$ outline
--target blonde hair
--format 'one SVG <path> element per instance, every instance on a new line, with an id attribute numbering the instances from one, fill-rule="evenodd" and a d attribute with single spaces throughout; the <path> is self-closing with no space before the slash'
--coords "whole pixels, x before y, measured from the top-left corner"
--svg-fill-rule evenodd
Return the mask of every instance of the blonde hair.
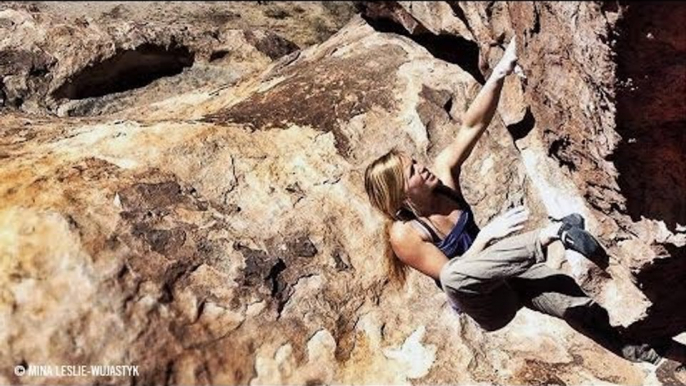
<path id="1" fill-rule="evenodd" d="M 371 203 L 387 220 L 385 226 L 385 232 L 387 236 L 393 221 L 405 219 L 409 210 L 404 206 L 405 194 L 405 181 L 402 160 L 403 153 L 394 148 L 388 152 L 372 162 L 365 170 L 365 189 Z M 385 254 L 386 268 L 392 282 L 402 285 L 406 282 L 409 267 L 396 256 L 387 237 L 385 248 Z"/>

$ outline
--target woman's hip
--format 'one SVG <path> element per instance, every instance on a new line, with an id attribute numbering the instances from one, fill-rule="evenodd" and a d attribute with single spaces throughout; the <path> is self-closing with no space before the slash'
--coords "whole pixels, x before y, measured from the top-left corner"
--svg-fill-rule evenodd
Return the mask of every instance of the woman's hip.
<path id="1" fill-rule="evenodd" d="M 466 314 L 478 324 L 482 328 L 487 331 L 495 331 L 507 325 L 515 316 L 519 309 L 523 306 L 517 294 L 504 280 L 501 284 L 494 288 L 491 292 L 484 294 L 463 293 L 458 291 L 447 291 L 446 293 L 452 303 L 456 304 L 462 312 Z"/>

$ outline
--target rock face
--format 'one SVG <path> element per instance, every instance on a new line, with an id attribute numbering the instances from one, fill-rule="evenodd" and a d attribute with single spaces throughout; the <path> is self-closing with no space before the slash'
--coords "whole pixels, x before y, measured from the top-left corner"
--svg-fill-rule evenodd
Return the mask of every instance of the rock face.
<path id="1" fill-rule="evenodd" d="M 230 85 L 245 75 L 262 69 L 272 60 L 294 51 L 302 45 L 320 42 L 338 29 L 351 14 L 352 6 L 340 3 L 328 4 L 216 4 L 104 3 L 39 3 L 33 4 L 3 4 L 0 16 L 2 33 L 0 67 L 4 82 L 0 84 L 5 105 L 33 113 L 48 111 L 63 116 L 101 115 L 183 94 L 208 83 Z"/>
<path id="2" fill-rule="evenodd" d="M 552 252 L 548 263 L 572 274 L 610 313 L 614 324 L 643 339 L 678 336 L 684 329 L 684 202 L 678 186 L 684 186 L 683 99 L 657 92 L 665 88 L 683 94 L 683 43 L 675 26 L 663 20 L 683 20 L 684 7 L 640 9 L 646 5 L 612 6 L 592 3 L 544 3 L 388 2 L 358 5 L 362 13 L 324 41 L 307 47 L 295 38 L 250 28 L 218 28 L 216 36 L 200 25 L 187 28 L 153 19 L 148 25 L 88 21 L 83 25 L 60 25 L 57 16 L 20 5 L 6 6 L 0 13 L 0 28 L 13 32 L 0 40 L 5 106 L 0 128 L 0 326 L 0 383 L 7 384 L 443 384 L 472 383 L 533 384 L 674 384 L 676 375 L 620 359 L 553 318 L 523 309 L 505 329 L 486 334 L 465 317 L 456 315 L 430 279 L 413 271 L 405 288 L 399 290 L 388 283 L 383 265 L 383 222 L 366 201 L 362 182 L 365 165 L 394 146 L 429 161 L 458 132 L 464 112 L 513 33 L 520 39 L 520 61 L 528 79 L 508 78 L 496 117 L 464 168 L 462 186 L 481 226 L 510 204 L 524 202 L 532 211 L 531 229 L 546 223 L 546 216 L 580 211 L 608 251 L 609 260 L 592 262 Z M 42 364 L 137 364 L 138 377 L 17 377 L 13 367 Z M 129 80 L 138 88 L 123 90 L 122 79 L 151 68 L 180 74 L 163 78 Z M 672 162 L 665 173 L 655 173 L 659 160 Z M 648 59 L 646 50 L 665 59 L 660 65 Z M 647 115 L 634 113 L 639 102 Z M 652 154 L 651 162 L 635 161 Z"/>
<path id="3" fill-rule="evenodd" d="M 477 64 L 483 74 L 501 57 L 503 43 L 516 33 L 521 47 L 521 64 L 528 76 L 527 80 L 513 79 L 505 86 L 501 116 L 510 133 L 545 213 L 557 215 L 574 209 L 592 220 L 591 229 L 602 239 L 612 261 L 595 262 L 602 267 L 610 265 L 611 280 L 590 266 L 572 266 L 572 270 L 582 274 L 588 290 L 597 293 L 614 313 L 617 322 L 639 336 L 674 335 L 684 331 L 686 314 L 680 306 L 686 293 L 666 289 L 678 287 L 686 279 L 683 259 L 686 242 L 686 202 L 679 189 L 686 183 L 683 154 L 686 149 L 683 114 L 686 110 L 682 96 L 686 88 L 684 78 L 685 64 L 678 60 L 684 54 L 684 37 L 672 27 L 686 15 L 684 7 L 637 4 L 619 6 L 569 3 L 565 5 L 495 3 L 488 5 L 457 2 L 418 3 L 408 2 L 374 3 L 361 3 L 367 19 L 385 29 L 394 29 L 419 42 L 433 40 L 434 46 L 447 36 L 459 35 L 464 41 L 478 48 L 478 58 L 456 58 L 452 61 L 469 71 Z M 671 165 L 665 172 L 659 165 Z"/>

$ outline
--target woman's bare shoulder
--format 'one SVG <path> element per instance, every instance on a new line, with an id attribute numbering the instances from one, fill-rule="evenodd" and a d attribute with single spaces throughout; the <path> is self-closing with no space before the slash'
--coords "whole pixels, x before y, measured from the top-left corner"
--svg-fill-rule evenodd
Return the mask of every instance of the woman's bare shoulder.
<path id="1" fill-rule="evenodd" d="M 422 232 L 412 226 L 409 222 L 391 225 L 390 235 L 391 245 L 396 255 L 402 262 L 419 271 L 435 279 L 439 277 L 441 268 L 447 260 L 446 256 L 433 244 L 429 241 L 422 237 Z"/>
<path id="2" fill-rule="evenodd" d="M 391 226 L 389 230 L 389 236 L 391 245 L 395 247 L 397 246 L 401 247 L 418 241 L 425 242 L 430 241 L 430 238 L 418 229 L 414 223 L 414 219 L 410 221 L 395 221 Z"/>

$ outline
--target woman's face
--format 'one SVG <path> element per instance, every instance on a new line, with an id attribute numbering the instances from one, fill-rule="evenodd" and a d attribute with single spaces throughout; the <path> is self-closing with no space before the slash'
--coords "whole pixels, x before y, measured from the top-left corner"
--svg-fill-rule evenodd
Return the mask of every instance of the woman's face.
<path id="1" fill-rule="evenodd" d="M 403 167 L 406 182 L 405 195 L 412 201 L 421 201 L 430 195 L 432 191 L 440 182 L 439 178 L 434 175 L 426 166 L 420 164 L 415 160 L 407 156 L 402 157 Z"/>

